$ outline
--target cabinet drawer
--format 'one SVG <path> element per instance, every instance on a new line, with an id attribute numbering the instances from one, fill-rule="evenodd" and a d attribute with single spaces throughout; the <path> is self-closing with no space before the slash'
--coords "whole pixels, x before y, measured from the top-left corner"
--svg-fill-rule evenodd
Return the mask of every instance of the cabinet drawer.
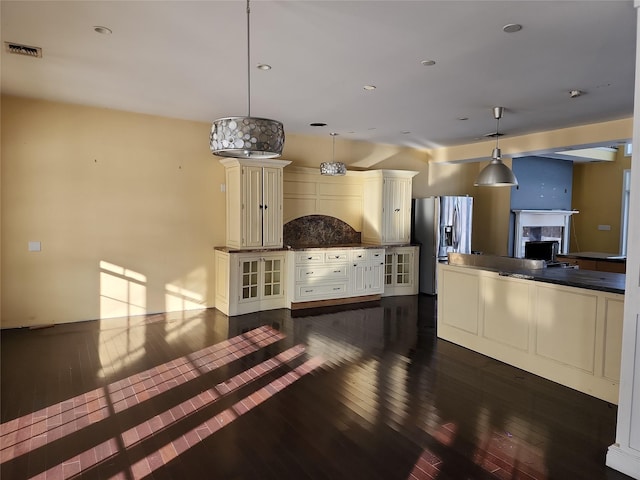
<path id="1" fill-rule="evenodd" d="M 353 263 L 370 262 L 374 264 L 380 263 L 384 263 L 385 253 L 384 249 L 369 249 L 365 250 L 355 250 L 351 252 L 352 254 L 351 259 Z"/>
<path id="2" fill-rule="evenodd" d="M 300 252 L 296 253 L 295 259 L 295 263 L 300 265 L 311 264 L 324 263 L 324 251 L 313 252 L 307 251 L 309 252 Z"/>
<path id="3" fill-rule="evenodd" d="M 354 262 L 366 262 L 368 259 L 368 254 L 367 250 L 353 250 L 351 253 L 351 261 Z"/>
<path id="4" fill-rule="evenodd" d="M 348 275 L 347 272 L 347 264 L 337 264 L 335 265 L 309 265 L 296 267 L 296 282 L 315 283 L 326 281 L 332 281 L 346 279 Z"/>
<path id="5" fill-rule="evenodd" d="M 346 283 L 341 283 L 318 285 L 309 286 L 301 285 L 296 287 L 296 298 L 300 300 L 320 297 L 325 298 L 330 298 L 344 296 L 347 290 L 347 284 Z"/>
<path id="6" fill-rule="evenodd" d="M 329 263 L 342 262 L 348 261 L 349 257 L 349 252 L 347 251 L 332 250 L 325 252 L 325 262 Z"/>
<path id="7" fill-rule="evenodd" d="M 368 251 L 368 260 L 372 262 L 374 264 L 380 263 L 384 263 L 385 259 L 385 250 L 383 249 L 373 249 Z"/>

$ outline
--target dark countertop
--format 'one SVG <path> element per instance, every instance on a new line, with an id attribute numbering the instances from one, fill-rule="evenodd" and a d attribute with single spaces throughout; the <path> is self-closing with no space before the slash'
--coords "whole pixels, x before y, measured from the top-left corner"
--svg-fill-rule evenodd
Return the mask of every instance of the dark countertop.
<path id="1" fill-rule="evenodd" d="M 626 262 L 626 256 L 612 253 L 594 252 L 570 252 L 566 254 L 558 254 L 557 257 L 562 258 L 588 259 L 593 260 L 615 262 L 622 263 Z"/>
<path id="2" fill-rule="evenodd" d="M 542 282 L 607 292 L 621 294 L 625 294 L 625 284 L 626 274 L 588 270 L 584 270 L 569 268 L 561 268 L 553 267 L 541 269 L 524 271 L 520 272 L 532 280 Z M 507 276 L 511 274 L 506 273 Z"/>
<path id="3" fill-rule="evenodd" d="M 229 253 L 250 253 L 288 251 L 301 251 L 316 250 L 339 249 L 377 249 L 391 247 L 398 247 L 413 246 L 412 244 L 390 245 L 364 244 L 360 243 L 349 243 L 351 244 L 328 245 L 324 246 L 312 245 L 302 245 L 290 246 L 288 245 L 281 248 L 266 248 L 244 249 L 239 249 L 222 246 L 217 246 L 213 249 Z"/>
<path id="4" fill-rule="evenodd" d="M 264 248 L 246 249 L 242 249 L 232 248 L 224 246 L 217 246 L 213 249 L 227 253 L 252 253 L 269 252 L 273 252 L 288 251 L 290 248 Z"/>
<path id="5" fill-rule="evenodd" d="M 320 245 L 301 245 L 289 246 L 289 250 L 290 249 L 294 251 L 299 251 L 335 249 L 377 249 L 389 247 L 410 246 L 409 244 L 403 245 L 386 245 L 372 244 L 352 243 L 347 244 L 329 245 L 324 246 Z"/>

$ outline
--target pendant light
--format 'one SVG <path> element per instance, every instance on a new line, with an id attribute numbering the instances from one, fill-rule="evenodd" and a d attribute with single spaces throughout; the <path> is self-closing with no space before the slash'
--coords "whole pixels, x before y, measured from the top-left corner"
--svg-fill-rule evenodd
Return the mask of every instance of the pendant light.
<path id="1" fill-rule="evenodd" d="M 322 162 L 320 165 L 320 172 L 322 175 L 335 176 L 341 176 L 345 175 L 347 170 L 345 163 L 341 162 L 335 162 L 335 137 L 339 135 L 338 133 L 329 133 L 333 138 L 333 145 L 332 162 Z"/>
<path id="2" fill-rule="evenodd" d="M 499 147 L 499 122 L 504 110 L 503 107 L 493 107 L 494 116 L 497 121 L 496 134 L 496 146 L 493 150 L 490 163 L 482 170 L 475 181 L 474 186 L 487 186 L 491 187 L 508 186 L 515 186 L 519 183 L 510 168 L 501 161 L 501 151 Z"/>
<path id="3" fill-rule="evenodd" d="M 283 125 L 280 121 L 263 118 L 251 117 L 250 70 L 250 9 L 249 0 L 246 3 L 247 27 L 247 78 L 248 112 L 247 117 L 228 117 L 215 120 L 212 125 L 210 137 L 210 148 L 213 154 L 218 156 L 249 159 L 248 158 L 264 159 L 280 157 L 285 141 Z"/>

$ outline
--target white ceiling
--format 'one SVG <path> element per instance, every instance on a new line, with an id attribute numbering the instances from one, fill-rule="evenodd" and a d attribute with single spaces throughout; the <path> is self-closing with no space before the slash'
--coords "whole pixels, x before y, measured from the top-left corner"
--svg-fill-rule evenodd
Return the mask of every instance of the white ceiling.
<path id="1" fill-rule="evenodd" d="M 629 117 L 633 115 L 636 19 L 632 1 L 286 1 L 254 0 L 251 4 L 251 114 L 283 121 L 286 133 L 321 135 L 337 132 L 346 138 L 427 148 L 471 143 L 496 129 L 491 107 L 498 105 L 506 107 L 499 131 L 508 136 Z M 10 55 L 3 49 L 1 57 L 1 85 L 3 93 L 209 122 L 223 116 L 247 115 L 247 52 L 245 0 L 219 1 L 1 1 L 1 40 L 42 47 L 42 59 Z M 512 22 L 524 25 L 519 33 L 506 33 L 501 29 Z M 95 25 L 110 27 L 113 35 L 101 35 L 93 31 Z M 256 69 L 258 62 L 272 65 L 270 72 Z M 568 95 L 574 88 L 585 92 L 576 99 Z M 373 93 L 362 89 L 367 83 L 378 87 Z M 309 127 L 310 122 L 326 122 L 326 127 Z M 421 66 L 421 60 L 436 60 L 433 66 Z"/>

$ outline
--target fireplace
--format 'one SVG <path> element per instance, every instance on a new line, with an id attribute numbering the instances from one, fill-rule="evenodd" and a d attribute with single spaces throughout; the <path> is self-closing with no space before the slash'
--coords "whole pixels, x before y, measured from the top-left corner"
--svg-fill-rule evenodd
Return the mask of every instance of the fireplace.
<path id="1" fill-rule="evenodd" d="M 515 217 L 514 252 L 514 257 L 522 259 L 525 255 L 525 244 L 530 241 L 558 241 L 558 253 L 568 253 L 570 228 L 569 225 L 570 216 L 579 212 L 575 210 L 513 210 Z"/>

